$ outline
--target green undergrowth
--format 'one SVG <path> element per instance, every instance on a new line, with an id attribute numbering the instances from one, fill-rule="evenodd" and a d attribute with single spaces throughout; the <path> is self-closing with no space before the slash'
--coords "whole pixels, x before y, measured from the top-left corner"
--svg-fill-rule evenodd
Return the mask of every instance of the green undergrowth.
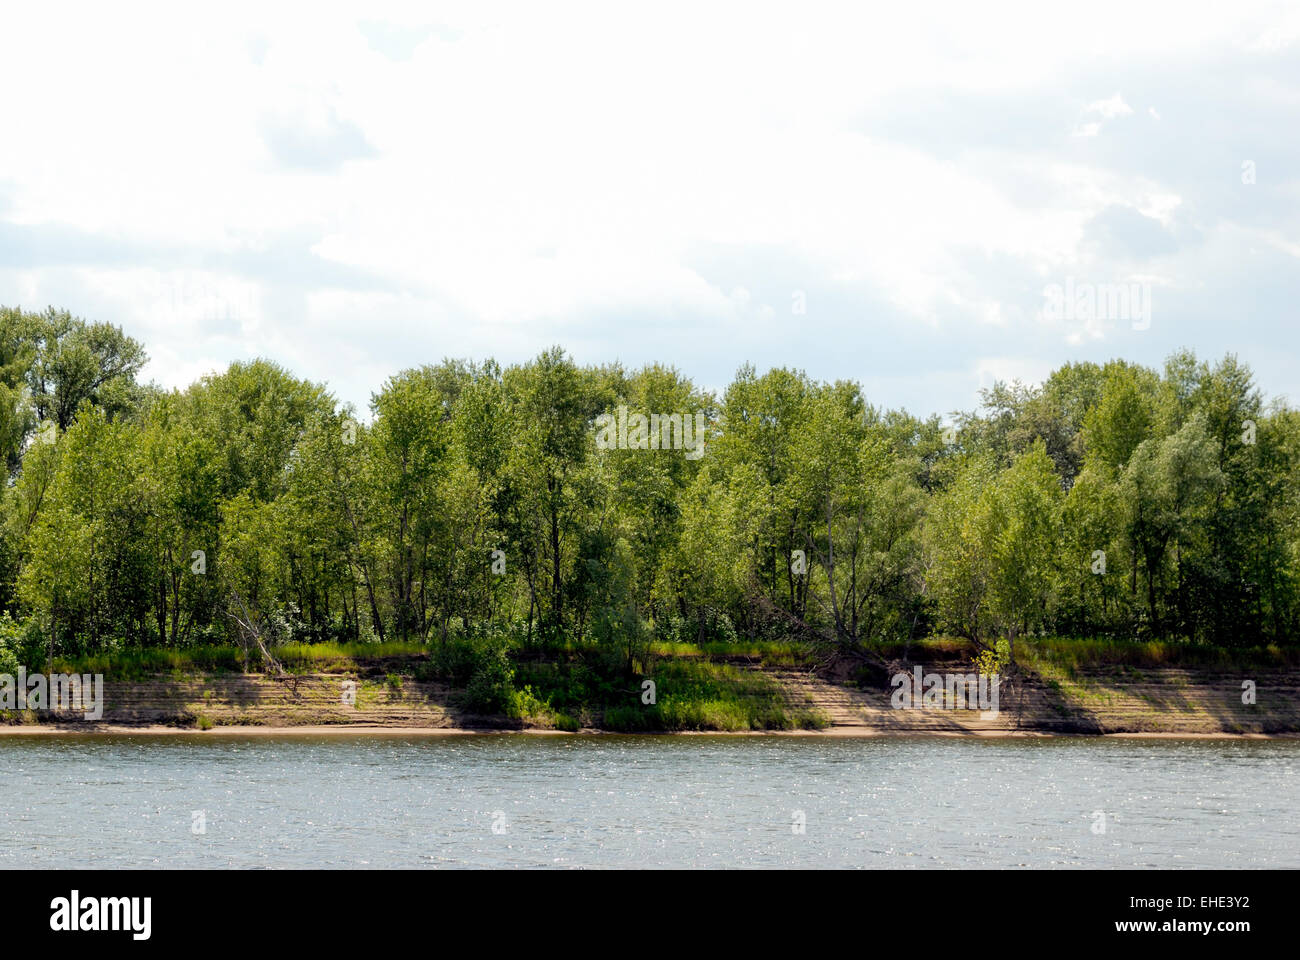
<path id="1" fill-rule="evenodd" d="M 1118 671 L 1167 668 L 1210 669 L 1282 668 L 1300 666 L 1300 647 L 1258 646 L 1225 647 L 1191 642 L 1127 640 L 1107 637 L 1090 638 L 1052 637 L 1020 637 L 1015 643 L 1015 661 L 1023 668 L 1045 672 L 1073 674 L 1077 671 L 1114 668 Z M 982 648 L 968 639 L 940 636 L 935 636 L 909 643 L 895 642 L 868 643 L 866 648 L 879 656 L 919 663 L 934 661 L 973 660 Z"/>
<path id="2" fill-rule="evenodd" d="M 262 657 L 254 651 L 247 656 L 241 648 L 224 645 L 195 645 L 181 648 L 156 647 L 113 650 L 109 652 L 77 657 L 59 657 L 54 660 L 54 672 L 101 673 L 109 680 L 135 680 L 152 676 L 197 673 L 236 673 L 259 670 Z M 275 647 L 271 653 L 289 672 L 344 672 L 357 669 L 373 662 L 425 656 L 429 648 L 425 645 L 411 642 L 365 643 L 346 643 L 327 642 L 314 644 L 287 644 Z"/>
<path id="3" fill-rule="evenodd" d="M 1079 671 L 1109 668 L 1119 673 L 1165 668 L 1232 671 L 1245 669 L 1294 667 L 1300 664 L 1300 649 L 1274 646 L 1228 647 L 1173 641 L 1135 641 L 1110 638 L 1074 638 L 1048 637 L 1019 642 L 1016 649 L 1017 662 L 1026 668 L 1047 671 L 1060 671 L 1072 676 Z"/>
<path id="4" fill-rule="evenodd" d="M 516 676 L 571 724 L 594 725 L 618 732 L 782 730 L 825 727 L 827 720 L 814 710 L 787 706 L 780 685 L 772 678 L 745 667 L 697 659 L 657 659 L 647 674 L 615 679 L 603 678 L 581 663 L 538 663 L 520 667 Z"/>
<path id="5" fill-rule="evenodd" d="M 653 656 L 674 659 L 692 659 L 747 660 L 764 667 L 781 668 L 792 668 L 808 665 L 810 652 L 807 644 L 785 641 L 742 641 L 733 643 L 716 642 L 702 643 L 676 642 L 655 642 L 650 645 Z"/>

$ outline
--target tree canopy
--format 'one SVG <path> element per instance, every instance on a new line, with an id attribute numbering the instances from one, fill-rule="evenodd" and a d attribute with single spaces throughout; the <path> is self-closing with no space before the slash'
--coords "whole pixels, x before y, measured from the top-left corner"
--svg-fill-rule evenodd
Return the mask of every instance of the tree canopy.
<path id="1" fill-rule="evenodd" d="M 1281 401 L 1265 405 L 1245 365 L 1231 355 L 1212 365 L 1180 351 L 1159 371 L 1122 361 L 1066 364 L 1040 385 L 1001 382 L 984 392 L 981 407 L 943 420 L 874 405 L 855 382 L 820 382 L 797 370 L 742 367 L 720 397 L 699 389 L 669 365 L 580 367 L 558 346 L 521 365 L 449 360 L 397 372 L 374 393 L 366 416 L 268 360 L 237 363 L 180 391 L 137 384 L 145 350 L 119 329 L 50 310 L 40 314 L 0 309 L 0 434 L 10 478 L 0 503 L 0 603 L 38 641 L 66 654 L 135 646 L 238 642 L 228 614 L 235 599 L 280 640 L 395 639 L 431 642 L 473 631 L 514 632 L 525 646 L 562 640 L 606 650 L 611 663 L 632 664 L 649 638 L 724 641 L 744 637 L 803 635 L 848 648 L 945 632 L 988 646 L 1052 633 L 1156 638 L 1235 645 L 1294 642 L 1300 622 L 1300 415 Z M 663 427 L 652 446 L 595 444 L 597 418 L 623 410 Z M 681 419 L 701 414 L 706 425 L 702 457 L 680 448 Z"/>

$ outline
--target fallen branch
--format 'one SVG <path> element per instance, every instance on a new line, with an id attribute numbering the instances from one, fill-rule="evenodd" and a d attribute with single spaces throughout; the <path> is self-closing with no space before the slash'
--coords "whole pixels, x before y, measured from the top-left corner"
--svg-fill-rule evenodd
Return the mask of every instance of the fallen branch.
<path id="1" fill-rule="evenodd" d="M 238 591 L 232 591 L 231 596 L 237 602 L 242 613 L 242 617 L 227 606 L 227 614 L 237 625 L 246 650 L 250 641 L 257 646 L 263 658 L 263 663 L 274 669 L 277 677 L 288 680 L 289 676 L 282 664 L 271 653 L 263 638 L 261 629 L 257 625 L 255 618 L 250 614 L 247 607 Z"/>

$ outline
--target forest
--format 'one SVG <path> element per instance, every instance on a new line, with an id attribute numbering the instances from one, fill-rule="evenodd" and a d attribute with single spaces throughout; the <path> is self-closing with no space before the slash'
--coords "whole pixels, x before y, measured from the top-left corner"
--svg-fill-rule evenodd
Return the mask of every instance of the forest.
<path id="1" fill-rule="evenodd" d="M 1293 644 L 1300 621 L 1300 415 L 1282 399 L 1266 401 L 1236 356 L 1209 361 L 1178 351 L 1158 370 L 1122 361 L 1066 363 L 1041 384 L 995 383 L 975 411 L 918 416 L 866 396 L 856 382 L 822 382 L 798 370 L 740 367 L 720 397 L 697 387 L 669 364 L 579 366 L 558 346 L 521 365 L 450 359 L 393 373 L 362 412 L 340 404 L 326 388 L 266 360 L 240 361 L 179 391 L 139 382 L 146 349 L 113 324 L 88 322 L 63 311 L 0 310 L 0 440 L 8 473 L 0 523 L 0 646 L 18 661 L 154 648 L 247 644 L 244 626 L 275 644 L 398 641 L 437 646 L 491 636 L 519 651 L 564 647 L 590 651 L 612 671 L 635 671 L 652 640 L 727 644 L 759 639 L 811 640 L 850 653 L 881 643 L 950 635 L 1003 655 L 1040 637 L 1108 637 L 1236 647 Z M 682 423 L 703 425 L 695 447 L 680 445 Z"/>

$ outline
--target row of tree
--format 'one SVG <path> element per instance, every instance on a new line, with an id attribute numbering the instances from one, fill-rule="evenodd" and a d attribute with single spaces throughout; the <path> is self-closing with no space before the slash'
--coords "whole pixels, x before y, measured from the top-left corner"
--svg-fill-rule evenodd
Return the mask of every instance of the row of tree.
<path id="1" fill-rule="evenodd" d="M 525 644 L 599 643 L 630 662 L 649 638 L 708 640 L 798 634 L 854 647 L 945 631 L 985 644 L 1044 634 L 1138 636 L 1238 644 L 1293 641 L 1300 623 L 1300 414 L 1281 403 L 1265 406 L 1248 369 L 1231 356 L 1212 366 L 1179 352 L 1159 371 L 1122 362 L 1067 364 L 1039 387 L 998 383 L 975 413 L 925 419 L 871 405 L 854 382 L 821 383 L 793 370 L 742 367 L 719 399 L 668 367 L 577 367 L 558 347 L 516 367 L 454 361 L 402 371 L 383 384 L 364 419 L 322 388 L 263 360 L 236 364 L 181 391 L 136 383 L 145 351 L 119 329 L 58 312 L 0 311 L 0 432 L 9 472 L 0 531 L 0 602 L 23 631 L 63 654 L 129 646 L 235 642 L 233 604 L 277 639 L 442 640 L 454 634 L 511 631 Z M 645 414 L 706 415 L 705 454 L 595 443 L 597 420 L 620 407 Z"/>

